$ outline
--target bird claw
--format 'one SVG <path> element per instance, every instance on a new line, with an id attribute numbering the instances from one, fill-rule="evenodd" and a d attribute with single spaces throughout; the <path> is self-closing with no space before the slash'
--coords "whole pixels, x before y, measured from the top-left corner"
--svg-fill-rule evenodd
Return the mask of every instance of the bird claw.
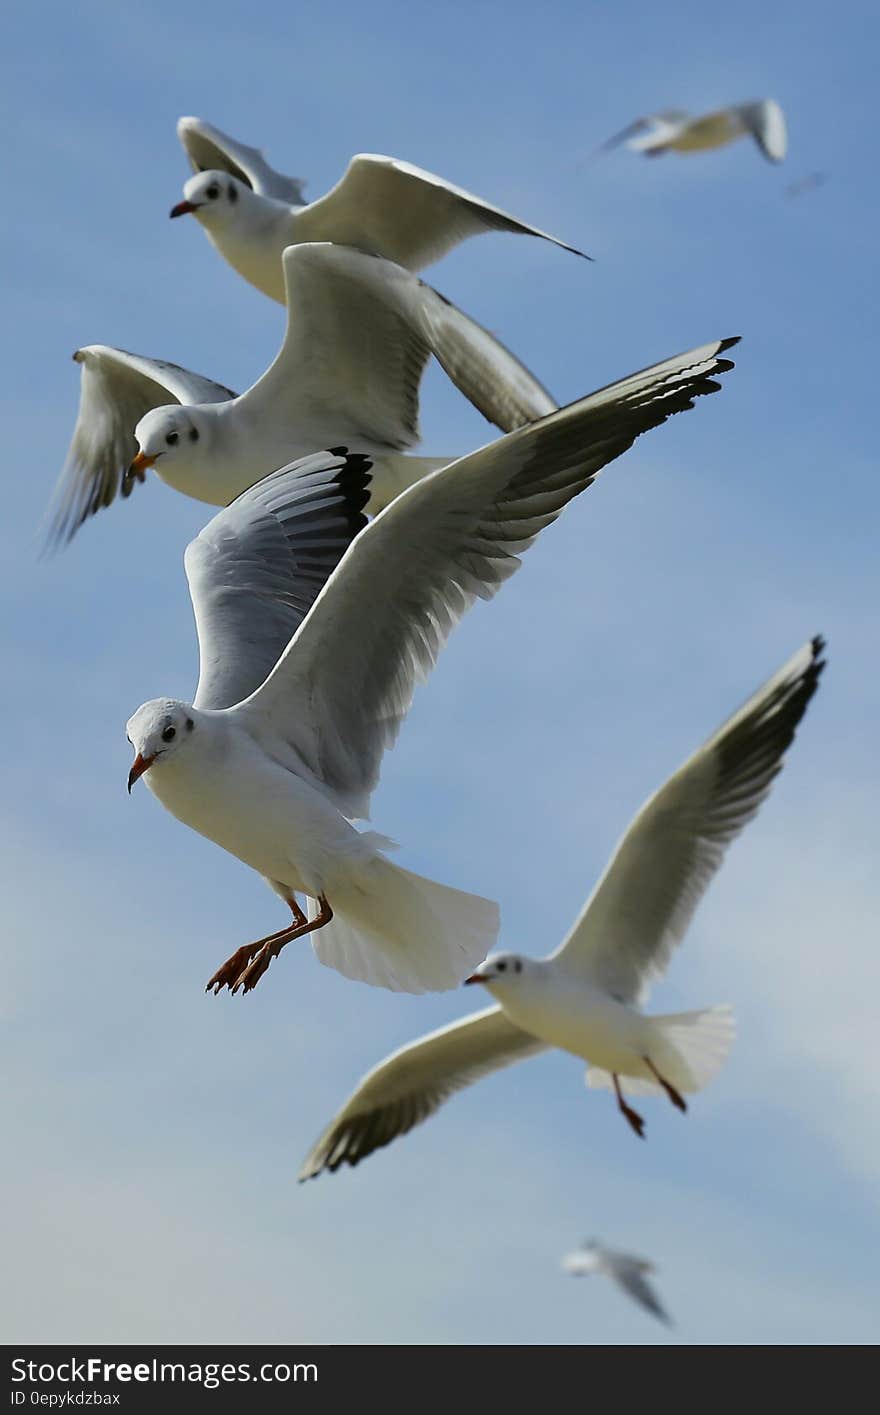
<path id="1" fill-rule="evenodd" d="M 218 969 L 206 985 L 206 992 L 213 991 L 215 997 L 225 987 L 229 987 L 231 992 L 235 992 L 248 967 L 255 953 L 259 951 L 261 943 L 242 946 Z"/>

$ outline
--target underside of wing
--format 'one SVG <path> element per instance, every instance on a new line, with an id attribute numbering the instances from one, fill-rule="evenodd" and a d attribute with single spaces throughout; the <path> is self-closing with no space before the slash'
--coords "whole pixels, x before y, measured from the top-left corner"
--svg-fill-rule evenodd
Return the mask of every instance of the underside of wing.
<path id="1" fill-rule="evenodd" d="M 395 1052 L 372 1071 L 363 1080 L 307 1156 L 299 1172 L 300 1180 L 311 1178 L 326 1170 L 333 1172 L 344 1164 L 353 1165 L 428 1118 L 454 1093 L 497 1070 L 545 1050 L 545 1046 L 509 1021 L 499 1007 L 493 1006 L 475 1015 L 439 1030 Z"/>
<path id="2" fill-rule="evenodd" d="M 715 733 L 646 803 L 620 842 L 607 869 L 565 941 L 553 955 L 563 965 L 597 983 L 625 1003 L 643 1001 L 651 981 L 662 974 L 730 844 L 757 812 L 768 794 L 819 681 L 824 665 L 822 639 L 816 638 L 802 648 Z"/>
<path id="3" fill-rule="evenodd" d="M 389 262 L 343 246 L 307 243 L 288 247 L 283 255 L 289 321 L 284 343 L 273 365 L 244 397 L 250 416 L 276 416 L 279 405 L 287 407 L 300 435 L 325 445 L 328 439 L 405 450 L 419 442 L 419 384 L 431 352 L 417 303 L 418 281 Z"/>
<path id="4" fill-rule="evenodd" d="M 260 150 L 246 145 L 231 137 L 212 125 L 195 117 L 182 117 L 177 123 L 177 133 L 195 172 L 208 170 L 227 172 L 253 189 L 256 193 L 299 206 L 304 202 L 303 181 L 277 172 L 268 163 Z"/>
<path id="5" fill-rule="evenodd" d="M 765 157 L 776 164 L 785 158 L 787 150 L 787 132 L 785 118 L 781 107 L 775 100 L 768 99 L 745 105 L 739 110 L 746 126 L 752 134 Z"/>
<path id="6" fill-rule="evenodd" d="M 230 707 L 253 692 L 267 677 L 349 544 L 367 522 L 362 510 L 369 496 L 369 460 L 341 449 L 305 458 L 262 479 L 220 512 L 186 549 L 185 564 L 196 621 L 200 652 L 200 676 L 194 706 L 213 709 Z"/>
<path id="7" fill-rule="evenodd" d="M 494 229 L 539 237 L 579 255 L 584 254 L 546 232 L 520 221 L 501 209 L 427 171 L 400 160 L 376 154 L 355 155 L 341 181 L 298 218 L 307 240 L 330 240 L 381 255 L 415 271 L 438 260 L 466 238 Z"/>

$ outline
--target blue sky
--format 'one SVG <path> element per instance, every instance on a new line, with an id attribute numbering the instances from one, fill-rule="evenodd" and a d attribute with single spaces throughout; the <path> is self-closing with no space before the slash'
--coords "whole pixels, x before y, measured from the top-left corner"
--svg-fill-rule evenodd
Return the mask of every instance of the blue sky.
<path id="1" fill-rule="evenodd" d="M 17 9 L 7 30 L 4 268 L 10 270 L 3 419 L 8 513 L 0 528 L 6 621 L 5 985 L 1 1002 L 6 1164 L 7 1341 L 638 1343 L 852 1343 L 876 1339 L 879 1146 L 876 1064 L 878 723 L 874 304 L 878 213 L 871 116 L 879 22 L 873 4 L 753 3 L 733 7 L 387 3 L 320 6 L 82 2 Z M 245 388 L 275 354 L 284 314 L 225 268 L 194 223 L 166 220 L 187 172 L 173 126 L 183 112 L 209 118 L 323 192 L 356 150 L 392 153 L 437 171 L 593 253 L 592 267 L 543 243 L 496 235 L 472 241 L 430 272 L 433 283 L 508 341 L 563 402 L 657 359 L 723 334 L 745 336 L 723 393 L 641 441 L 544 536 L 497 601 L 468 617 L 417 702 L 375 800 L 374 825 L 402 842 L 402 864 L 501 899 L 504 945 L 540 954 L 562 937 L 635 808 L 734 706 L 813 632 L 828 636 L 830 667 L 773 797 L 732 853 L 652 1006 L 661 1011 L 731 1000 L 741 1029 L 729 1066 L 686 1116 L 647 1102 L 648 1143 L 637 1144 L 605 1094 L 584 1092 L 580 1063 L 551 1055 L 483 1083 L 360 1168 L 296 1187 L 298 1161 L 362 1072 L 395 1046 L 474 1006 L 468 993 L 409 999 L 354 985 L 291 948 L 250 998 L 205 997 L 204 980 L 238 943 L 281 925 L 276 903 L 256 876 L 167 817 L 144 790 L 127 797 L 125 719 L 144 698 L 192 692 L 197 661 L 181 553 L 207 513 L 156 483 L 92 522 L 63 556 L 39 561 L 40 525 L 76 416 L 75 347 L 101 341 L 172 360 Z M 698 158 L 579 160 L 636 114 L 660 107 L 706 108 L 770 93 L 784 105 L 790 127 L 790 160 L 776 170 L 747 143 Z M 558 1270 L 559 1256 L 587 1233 L 653 1256 L 676 1327 L 670 1335 L 598 1282 L 573 1283 Z M 437 373 L 424 396 L 425 452 L 460 454 L 492 434 Z M 828 183 L 792 201 L 785 184 L 819 169 Z"/>

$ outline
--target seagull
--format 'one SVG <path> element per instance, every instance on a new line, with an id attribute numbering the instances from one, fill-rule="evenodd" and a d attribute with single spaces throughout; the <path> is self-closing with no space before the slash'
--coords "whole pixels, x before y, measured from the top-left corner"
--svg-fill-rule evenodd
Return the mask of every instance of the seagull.
<path id="1" fill-rule="evenodd" d="M 172 218 L 193 214 L 217 250 L 248 282 L 279 303 L 286 299 L 280 257 L 289 244 L 327 241 L 380 255 L 414 272 L 438 260 L 466 238 L 496 229 L 539 237 L 580 256 L 584 253 L 423 169 L 381 154 L 354 155 L 343 178 L 325 196 L 306 204 L 301 180 L 275 173 L 258 150 L 243 145 L 197 117 L 180 118 L 176 130 L 196 174 L 183 187 L 184 198 L 169 211 Z"/>
<path id="2" fill-rule="evenodd" d="M 641 1012 L 650 983 L 664 973 L 730 843 L 754 816 L 767 795 L 823 671 L 823 641 L 817 637 L 796 652 L 642 807 L 617 847 L 608 867 L 563 943 L 545 959 L 506 953 L 490 956 L 465 982 L 485 985 L 497 1004 L 446 1026 L 394 1052 L 364 1077 L 305 1159 L 299 1174 L 301 1181 L 358 1161 L 428 1118 L 455 1092 L 499 1069 L 555 1046 L 587 1061 L 586 1086 L 613 1088 L 621 1113 L 637 1135 L 643 1136 L 644 1119 L 623 1099 L 621 1077 L 633 1094 L 662 1093 L 682 1112 L 687 1108 L 684 1094 L 703 1088 L 721 1068 L 734 1036 L 732 1011 L 726 1006 L 650 1018 Z"/>
<path id="3" fill-rule="evenodd" d="M 563 1270 L 576 1277 L 597 1273 L 607 1276 L 628 1296 L 642 1307 L 667 1325 L 672 1325 L 671 1319 L 645 1276 L 655 1271 L 655 1265 L 651 1262 L 633 1255 L 606 1247 L 593 1239 L 584 1241 L 581 1247 L 566 1255 L 562 1261 Z"/>
<path id="4" fill-rule="evenodd" d="M 411 487 L 364 526 L 370 459 L 336 447 L 267 476 L 215 517 L 187 549 L 185 560 L 200 648 L 199 682 L 192 705 L 162 697 L 140 706 L 126 726 L 134 754 L 128 789 L 141 777 L 170 813 L 256 870 L 288 904 L 294 920 L 288 927 L 239 949 L 213 976 L 207 987 L 249 992 L 288 941 L 310 933 L 318 959 L 353 979 L 399 991 L 445 990 L 459 984 L 486 955 L 498 932 L 497 906 L 413 874 L 387 860 L 388 838 L 356 829 L 355 820 L 366 820 L 383 754 L 398 734 L 418 682 L 426 677 L 453 627 L 476 598 L 489 599 L 519 566 L 521 554 L 566 505 L 641 434 L 720 387 L 716 377 L 732 367 L 724 339 L 635 374 L 463 457 Z"/>
<path id="5" fill-rule="evenodd" d="M 654 157 L 669 151 L 688 153 L 721 147 L 745 136 L 752 136 L 767 160 L 781 163 L 787 152 L 787 135 L 784 114 L 778 103 L 771 98 L 732 106 L 695 117 L 678 110 L 669 110 L 639 118 L 605 143 L 599 151 L 606 151 L 624 142 L 630 150 Z"/>
<path id="6" fill-rule="evenodd" d="M 174 365 L 101 345 L 85 346 L 72 356 L 82 369 L 80 411 L 57 495 L 51 534 L 53 543 L 68 541 L 89 517 L 131 491 L 151 467 L 166 484 L 197 500 L 222 507 L 263 475 L 298 457 L 343 442 L 372 456 L 371 513 L 381 508 L 400 490 L 450 459 L 409 456 L 419 439 L 419 383 L 432 353 L 453 381 L 488 419 L 506 432 L 555 410 L 557 402 L 501 343 L 417 277 L 390 262 L 326 242 L 289 247 L 282 260 L 289 310 L 285 340 L 273 364 L 244 395 Z"/>

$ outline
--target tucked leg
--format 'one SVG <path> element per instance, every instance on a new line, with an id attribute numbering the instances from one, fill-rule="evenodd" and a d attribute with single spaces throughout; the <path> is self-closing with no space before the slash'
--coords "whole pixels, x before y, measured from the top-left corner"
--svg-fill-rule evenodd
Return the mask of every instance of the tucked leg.
<path id="1" fill-rule="evenodd" d="M 278 955 L 284 946 L 295 938 L 303 936 L 329 923 L 333 916 L 333 911 L 323 894 L 319 899 L 319 911 L 315 918 L 310 921 L 301 915 L 302 922 L 264 941 L 262 948 L 236 979 L 230 990 L 235 994 L 240 988 L 246 993 L 254 988 L 274 957 Z"/>
<path id="2" fill-rule="evenodd" d="M 624 1101 L 620 1086 L 619 1079 L 617 1073 L 612 1073 L 612 1079 L 619 1109 L 626 1119 L 633 1130 L 640 1138 L 644 1138 L 644 1119 Z"/>
<path id="3" fill-rule="evenodd" d="M 232 987 L 254 957 L 263 947 L 281 940 L 287 941 L 292 929 L 298 929 L 307 923 L 307 919 L 294 897 L 285 900 L 293 913 L 294 923 L 277 932 L 241 947 L 219 968 L 206 985 L 206 991 L 214 990 L 216 996 L 224 986 Z"/>
<path id="4" fill-rule="evenodd" d="M 687 1105 L 681 1094 L 668 1082 L 660 1074 L 649 1057 L 645 1056 L 643 1059 L 645 1063 L 651 1071 L 668 1096 L 670 1100 L 677 1108 L 683 1112 L 687 1112 Z"/>

